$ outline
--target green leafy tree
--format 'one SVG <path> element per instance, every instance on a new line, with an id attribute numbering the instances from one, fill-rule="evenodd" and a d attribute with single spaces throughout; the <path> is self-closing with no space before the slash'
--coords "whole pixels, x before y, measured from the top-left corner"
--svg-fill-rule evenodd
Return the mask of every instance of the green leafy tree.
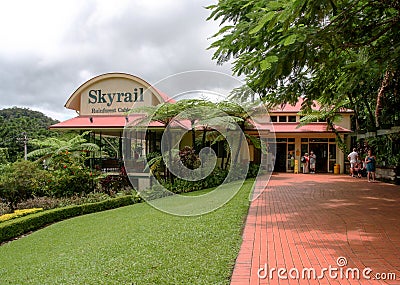
<path id="1" fill-rule="evenodd" d="M 28 161 L 17 161 L 2 168 L 2 172 L 0 176 L 0 196 L 8 205 L 11 211 L 15 209 L 19 203 L 35 196 L 41 196 L 45 194 L 47 189 L 46 182 L 50 175 L 36 163 Z"/>
<path id="2" fill-rule="evenodd" d="M 43 113 L 25 108 L 12 107 L 0 110 L 0 148 L 7 148 L 8 150 L 9 161 L 13 162 L 24 156 L 23 145 L 18 139 L 23 137 L 21 133 L 26 133 L 28 139 L 43 139 L 49 137 L 56 137 L 60 135 L 56 132 L 47 130 L 49 126 L 58 122 L 44 115 Z M 35 149 L 33 145 L 30 145 L 28 149 L 31 150 Z"/>
<path id="3" fill-rule="evenodd" d="M 233 59 L 233 74 L 245 76 L 247 85 L 272 106 L 287 103 L 295 104 L 301 94 L 306 98 L 303 108 L 309 110 L 313 100 L 322 98 L 331 105 L 342 102 L 345 96 L 349 99 L 349 108 L 357 109 L 358 121 L 373 129 L 379 128 L 383 122 L 387 122 L 387 114 L 393 114 L 389 119 L 392 124 L 399 112 L 393 103 L 398 102 L 397 92 L 398 88 L 400 59 L 398 55 L 400 51 L 400 0 L 376 0 L 324 0 L 318 1 L 296 0 L 291 1 L 277 0 L 220 0 L 217 4 L 207 7 L 211 12 L 209 19 L 220 21 L 222 26 L 210 48 L 215 48 L 214 57 L 218 63 L 222 64 Z M 359 118 L 368 118 L 367 124 Z"/>
<path id="4" fill-rule="evenodd" d="M 37 162 L 44 162 L 51 176 L 47 182 L 50 195 L 58 197 L 86 194 L 94 190 L 98 185 L 99 173 L 89 168 L 85 163 L 89 156 L 90 152 L 98 152 L 99 148 L 96 144 L 87 142 L 86 137 L 89 132 L 85 132 L 79 135 L 75 134 L 71 137 L 71 135 L 63 138 L 49 138 L 42 140 L 32 140 L 31 143 L 39 148 L 27 154 L 29 158 L 38 158 Z"/>
<path id="5" fill-rule="evenodd" d="M 147 106 L 135 108 L 131 111 L 134 113 L 142 113 L 144 116 L 133 121 L 136 127 L 144 126 L 144 127 L 148 126 L 152 122 L 158 122 L 167 127 L 172 121 L 182 110 L 182 104 L 162 103 L 156 106 Z M 167 158 L 171 162 L 173 158 L 172 149 L 177 147 L 172 145 L 172 139 L 167 131 L 165 140 L 166 146 L 167 151 L 168 149 Z M 167 175 L 172 184 L 174 177 L 166 168 Z M 154 159 L 154 163 L 158 165 L 162 162 L 158 159 Z"/>
<path id="6" fill-rule="evenodd" d="M 8 153 L 8 149 L 6 148 L 0 148 L 0 165 L 3 164 L 4 164 L 8 163 L 9 159 Z"/>

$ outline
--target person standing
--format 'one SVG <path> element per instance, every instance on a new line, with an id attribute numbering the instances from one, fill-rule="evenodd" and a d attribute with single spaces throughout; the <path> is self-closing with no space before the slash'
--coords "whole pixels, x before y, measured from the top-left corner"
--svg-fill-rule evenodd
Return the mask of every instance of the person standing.
<path id="1" fill-rule="evenodd" d="M 376 159 L 374 155 L 372 155 L 372 151 L 370 150 L 368 150 L 368 154 L 365 159 L 367 174 L 368 182 L 374 182 L 375 182 L 376 176 L 375 171 Z M 371 180 L 372 178 L 372 181 Z"/>
<path id="2" fill-rule="evenodd" d="M 313 151 L 311 151 L 309 156 L 310 168 L 310 173 L 311 173 L 315 174 L 316 168 L 316 156 Z"/>
<path id="3" fill-rule="evenodd" d="M 309 173 L 309 157 L 308 153 L 305 153 L 302 160 L 303 166 L 303 172 L 304 174 Z"/>
<path id="4" fill-rule="evenodd" d="M 357 162 L 358 158 L 358 154 L 355 147 L 354 149 L 353 147 L 353 151 L 352 152 L 348 154 L 348 159 L 350 162 L 350 176 L 355 177 L 354 172 L 354 167 Z"/>

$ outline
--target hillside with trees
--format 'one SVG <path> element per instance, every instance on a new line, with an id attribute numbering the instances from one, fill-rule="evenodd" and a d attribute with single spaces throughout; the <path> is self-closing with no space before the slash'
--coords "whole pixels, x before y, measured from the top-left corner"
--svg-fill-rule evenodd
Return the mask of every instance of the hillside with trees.
<path id="1" fill-rule="evenodd" d="M 55 132 L 49 131 L 48 127 L 53 124 L 57 123 L 58 121 L 48 117 L 44 114 L 38 111 L 34 111 L 27 108 L 12 107 L 0 110 L 0 161 L 7 161 L 12 162 L 24 156 L 24 146 L 22 141 L 25 133 L 28 139 L 42 139 L 59 135 Z M 29 151 L 33 151 L 33 147 L 29 145 Z"/>

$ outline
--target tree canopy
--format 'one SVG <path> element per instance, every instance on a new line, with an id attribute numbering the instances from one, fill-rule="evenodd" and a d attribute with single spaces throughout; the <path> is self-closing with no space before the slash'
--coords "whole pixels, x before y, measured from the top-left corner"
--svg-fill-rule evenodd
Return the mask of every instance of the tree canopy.
<path id="1" fill-rule="evenodd" d="M 52 136 L 57 136 L 57 132 L 52 132 L 48 130 L 49 126 L 58 122 L 58 121 L 45 116 L 43 113 L 25 108 L 12 107 L 0 110 L 0 148 L 3 148 L 7 150 L 8 158 L 10 161 L 14 161 L 18 158 L 23 157 L 23 144 L 18 142 L 18 139 L 23 138 L 23 133 L 26 133 L 28 139 L 43 139 Z M 32 150 L 33 146 L 29 145 L 29 150 Z"/>
<path id="2" fill-rule="evenodd" d="M 400 0 L 394 0 L 252 0 L 219 0 L 218 4 L 207 7 L 211 12 L 208 19 L 220 21 L 222 27 L 214 36 L 215 41 L 209 47 L 215 49 L 213 58 L 220 64 L 233 60 L 233 74 L 245 76 L 247 85 L 271 105 L 295 103 L 301 95 L 306 99 L 303 107 L 307 109 L 314 100 L 341 105 L 344 101 L 348 101 L 348 107 L 356 111 L 358 129 L 377 129 L 384 123 L 398 124 L 400 116 L 397 106 L 400 102 L 398 94 L 400 74 Z"/>

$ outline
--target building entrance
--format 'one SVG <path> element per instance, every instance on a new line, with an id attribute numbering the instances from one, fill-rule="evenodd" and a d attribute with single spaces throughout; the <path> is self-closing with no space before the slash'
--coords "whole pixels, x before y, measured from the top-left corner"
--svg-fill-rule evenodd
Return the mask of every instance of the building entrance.
<path id="1" fill-rule="evenodd" d="M 326 143 L 310 143 L 309 146 L 309 152 L 313 151 L 316 156 L 316 172 L 328 172 L 328 144 Z"/>
<path id="2" fill-rule="evenodd" d="M 277 143 L 276 146 L 276 158 L 274 171 L 281 172 L 286 172 L 287 153 L 287 144 L 285 143 Z"/>

